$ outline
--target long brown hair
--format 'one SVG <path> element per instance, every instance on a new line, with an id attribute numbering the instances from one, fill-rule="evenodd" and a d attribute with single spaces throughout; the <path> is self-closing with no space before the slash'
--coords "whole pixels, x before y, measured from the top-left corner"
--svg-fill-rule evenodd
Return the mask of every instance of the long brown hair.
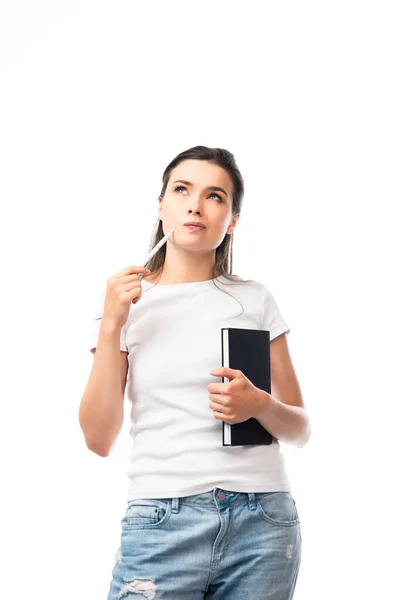
<path id="1" fill-rule="evenodd" d="M 181 162 L 189 159 L 200 160 L 204 160 L 217 165 L 224 169 L 229 175 L 233 185 L 232 217 L 240 213 L 242 205 L 244 192 L 244 182 L 235 160 L 234 156 L 229 150 L 218 148 L 211 148 L 204 146 L 195 146 L 179 154 L 169 163 L 164 172 L 162 178 L 162 189 L 159 197 L 163 199 L 165 194 L 172 170 Z M 215 262 L 213 268 L 213 279 L 218 276 L 222 275 L 236 283 L 240 282 L 245 283 L 249 281 L 232 274 L 232 261 L 233 233 L 226 234 L 223 240 L 216 250 Z M 164 244 L 156 254 L 152 257 L 147 265 L 151 272 L 153 273 L 161 269 L 165 262 L 166 250 L 167 244 Z M 149 251 L 163 238 L 165 234 L 162 227 L 162 220 L 158 219 L 150 244 Z"/>

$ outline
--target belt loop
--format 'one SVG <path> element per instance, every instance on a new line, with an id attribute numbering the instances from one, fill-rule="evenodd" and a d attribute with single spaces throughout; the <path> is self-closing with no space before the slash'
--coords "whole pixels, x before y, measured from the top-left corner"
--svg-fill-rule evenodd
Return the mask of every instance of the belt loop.
<path id="1" fill-rule="evenodd" d="M 249 502 L 249 506 L 250 510 L 255 510 L 256 508 L 256 506 L 255 493 L 248 493 Z"/>
<path id="2" fill-rule="evenodd" d="M 178 513 L 179 511 L 179 497 L 173 497 L 172 500 L 172 512 L 174 513 Z"/>

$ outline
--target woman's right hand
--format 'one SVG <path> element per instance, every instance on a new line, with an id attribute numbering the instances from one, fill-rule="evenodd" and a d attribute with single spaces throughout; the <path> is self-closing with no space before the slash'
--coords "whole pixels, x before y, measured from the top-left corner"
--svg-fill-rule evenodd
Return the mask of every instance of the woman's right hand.
<path id="1" fill-rule="evenodd" d="M 138 277 L 138 273 L 151 274 L 150 270 L 143 266 L 128 266 L 107 279 L 107 289 L 104 303 L 103 320 L 113 324 L 116 327 L 121 328 L 126 322 L 129 316 L 130 304 L 138 302 L 142 295 L 142 286 L 141 281 Z"/>

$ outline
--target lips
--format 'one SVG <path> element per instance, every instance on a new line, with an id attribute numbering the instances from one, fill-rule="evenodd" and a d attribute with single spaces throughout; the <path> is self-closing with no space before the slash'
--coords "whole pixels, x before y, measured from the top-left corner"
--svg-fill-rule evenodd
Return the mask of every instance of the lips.
<path id="1" fill-rule="evenodd" d="M 188 222 L 184 224 L 184 225 L 188 227 L 197 227 L 201 229 L 205 229 L 205 227 L 202 223 L 198 222 Z"/>

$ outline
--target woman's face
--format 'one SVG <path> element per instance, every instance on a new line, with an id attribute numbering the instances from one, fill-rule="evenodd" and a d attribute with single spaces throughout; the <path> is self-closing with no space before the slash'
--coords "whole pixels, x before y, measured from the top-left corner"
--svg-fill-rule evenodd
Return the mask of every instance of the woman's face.
<path id="1" fill-rule="evenodd" d="M 170 229 L 175 228 L 173 236 L 175 243 L 192 244 L 205 250 L 218 247 L 223 240 L 227 231 L 231 234 L 240 215 L 232 218 L 233 185 L 227 172 L 219 166 L 206 161 L 190 159 L 182 162 L 171 172 L 164 199 L 159 199 L 159 217 L 163 222 L 163 230 L 165 235 Z M 193 231 L 183 224 L 188 221 L 201 221 L 207 228 Z M 220 189 L 209 189 L 210 185 Z"/>

